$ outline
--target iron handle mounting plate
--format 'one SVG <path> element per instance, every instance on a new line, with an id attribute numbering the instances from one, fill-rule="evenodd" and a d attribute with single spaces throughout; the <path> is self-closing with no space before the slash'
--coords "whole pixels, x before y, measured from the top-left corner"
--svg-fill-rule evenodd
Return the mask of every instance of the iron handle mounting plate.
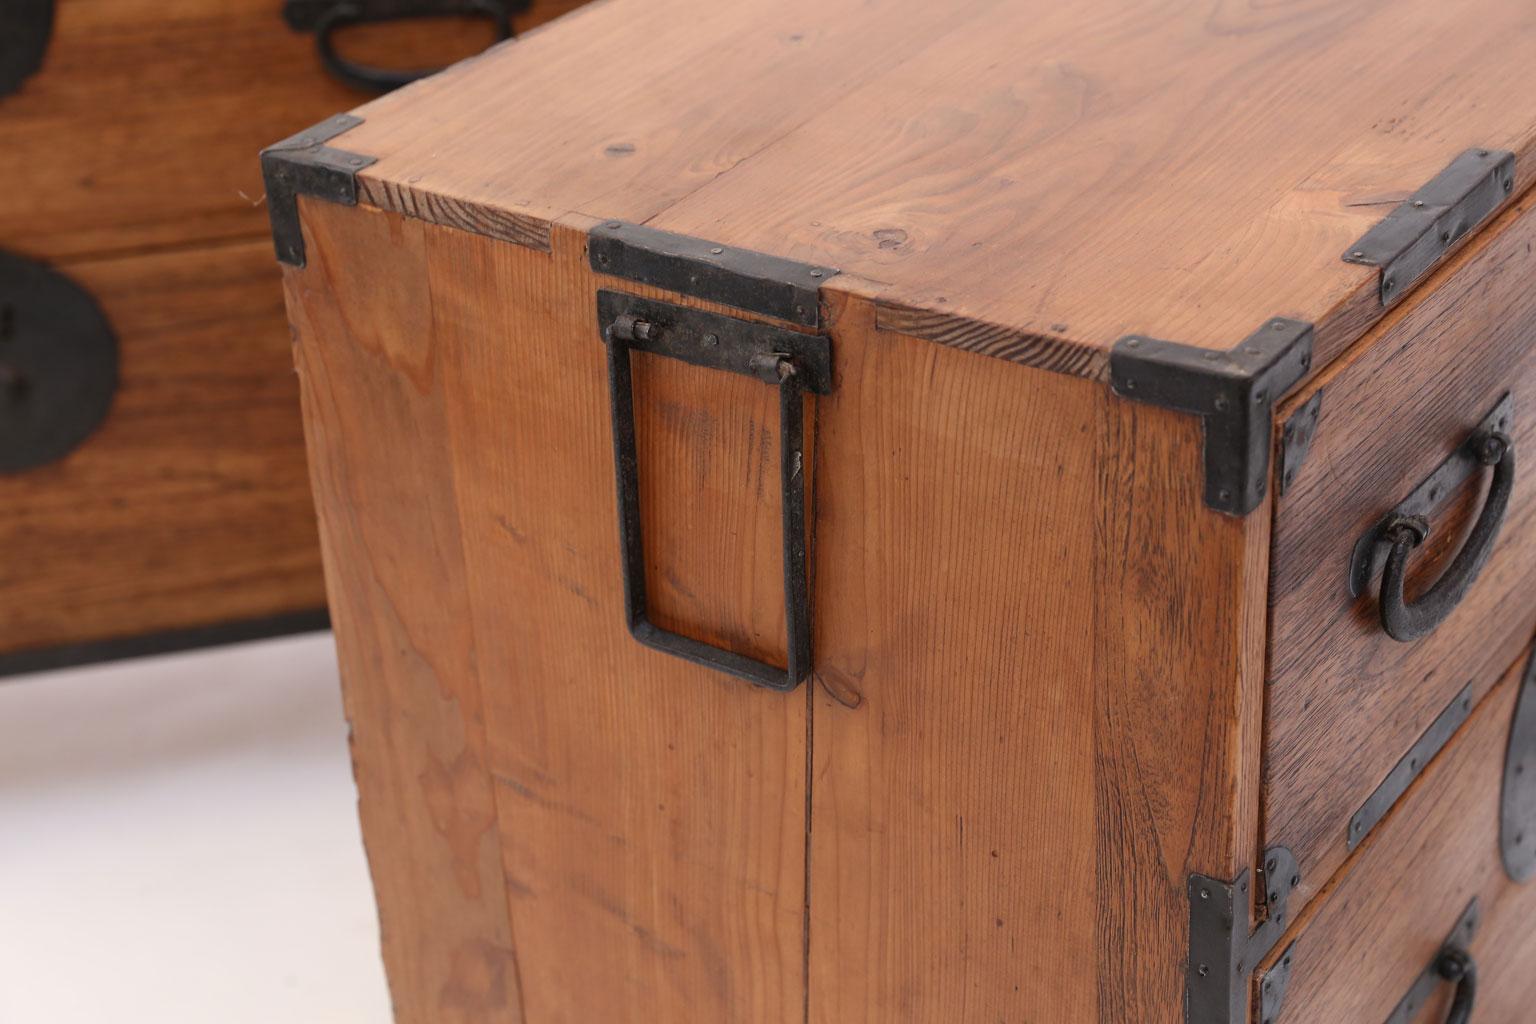
<path id="1" fill-rule="evenodd" d="M 1467 906 L 1431 963 L 1424 968 L 1383 1024 L 1413 1024 L 1438 987 L 1449 981 L 1456 983 L 1457 989 L 1445 1024 L 1466 1024 L 1470 1019 L 1477 980 L 1475 967 L 1468 950 L 1481 922 L 1478 900 L 1474 898 Z"/>
<path id="2" fill-rule="evenodd" d="M 1350 593 L 1357 598 L 1366 592 L 1372 578 L 1379 574 L 1383 577 L 1380 605 L 1383 629 L 1395 639 L 1406 642 L 1428 634 L 1448 616 L 1480 574 L 1499 534 L 1514 482 L 1515 450 L 1507 435 L 1512 419 L 1512 395 L 1505 394 L 1462 444 L 1407 497 L 1362 535 L 1354 547 L 1349 570 Z M 1493 465 L 1493 480 L 1479 518 L 1460 551 L 1435 584 L 1412 605 L 1402 597 L 1408 557 L 1428 533 L 1428 515 L 1451 493 L 1485 465 Z"/>

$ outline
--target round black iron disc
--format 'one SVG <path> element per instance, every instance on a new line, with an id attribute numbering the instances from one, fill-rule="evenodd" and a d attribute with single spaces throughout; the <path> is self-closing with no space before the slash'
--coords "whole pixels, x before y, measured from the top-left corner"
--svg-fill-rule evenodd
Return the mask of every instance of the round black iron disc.
<path id="1" fill-rule="evenodd" d="M 34 261 L 0 251 L 0 474 L 14 474 L 61 459 L 84 441 L 103 420 L 111 406 L 118 379 L 118 348 L 110 324 L 91 295 L 64 275 Z"/>

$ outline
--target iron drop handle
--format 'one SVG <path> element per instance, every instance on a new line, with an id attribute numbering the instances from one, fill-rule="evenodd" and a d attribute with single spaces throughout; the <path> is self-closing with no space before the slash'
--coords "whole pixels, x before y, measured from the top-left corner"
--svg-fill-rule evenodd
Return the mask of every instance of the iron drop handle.
<path id="1" fill-rule="evenodd" d="M 1449 616 L 1481 573 L 1500 532 L 1514 484 L 1516 466 L 1513 445 L 1508 436 L 1498 431 L 1485 431 L 1473 438 L 1470 449 L 1480 464 L 1493 467 L 1493 479 L 1480 516 L 1462 548 L 1440 579 L 1414 603 L 1407 603 L 1404 594 L 1409 554 L 1423 542 L 1429 533 L 1428 520 L 1421 515 L 1394 514 L 1384 523 L 1382 535 L 1391 546 L 1383 571 L 1379 605 L 1382 625 L 1386 633 L 1397 641 L 1409 642 L 1427 635 Z"/>
<path id="2" fill-rule="evenodd" d="M 300 0 L 289 0 L 287 20 L 296 28 L 311 29 L 316 33 L 316 48 L 321 63 L 332 76 L 345 84 L 363 91 L 383 93 L 436 73 L 442 68 L 410 69 L 388 69 L 362 64 L 343 57 L 336 48 L 335 37 L 338 31 L 353 25 L 458 15 L 485 18 L 493 23 L 499 41 L 513 36 L 511 20 L 513 6 L 520 11 L 527 3 L 510 5 L 503 0 L 423 0 L 401 3 L 375 3 L 368 0 L 342 0 L 322 8 Z"/>
<path id="3" fill-rule="evenodd" d="M 1435 971 L 1443 978 L 1457 985 L 1445 1024 L 1468 1024 L 1473 1010 L 1476 991 L 1477 975 L 1475 962 L 1469 953 L 1458 947 L 1450 946 L 1443 950 L 1436 962 Z"/>

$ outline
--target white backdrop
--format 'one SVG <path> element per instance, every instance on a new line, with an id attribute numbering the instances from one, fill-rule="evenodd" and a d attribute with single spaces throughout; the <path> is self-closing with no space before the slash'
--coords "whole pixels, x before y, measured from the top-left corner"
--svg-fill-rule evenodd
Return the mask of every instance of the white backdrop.
<path id="1" fill-rule="evenodd" d="M 311 635 L 0 681 L 0 1024 L 388 1024 L 388 1002 L 378 952 L 377 924 L 359 834 L 331 636 Z"/>

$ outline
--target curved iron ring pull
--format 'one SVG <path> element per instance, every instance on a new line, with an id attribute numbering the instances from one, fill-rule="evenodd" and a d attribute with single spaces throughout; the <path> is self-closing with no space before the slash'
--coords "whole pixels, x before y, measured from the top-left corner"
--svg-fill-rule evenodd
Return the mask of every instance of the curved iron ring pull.
<path id="1" fill-rule="evenodd" d="M 508 3 L 503 0 L 421 0 L 417 3 L 372 4 L 364 0 L 343 0 L 319 10 L 301 0 L 289 0 L 287 15 L 290 24 L 299 29 L 312 29 L 317 35 L 316 46 L 321 63 L 331 75 L 349 86 L 365 91 L 386 92 L 439 72 L 441 68 L 413 69 L 391 69 L 374 67 L 349 60 L 338 53 L 334 36 L 339 30 L 358 24 L 452 16 L 480 17 L 492 21 L 499 41 L 513 37 L 512 14 L 527 7 L 526 3 Z"/>
<path id="2" fill-rule="evenodd" d="M 1482 511 L 1465 544 L 1438 581 L 1412 605 L 1404 597 L 1407 561 L 1410 553 L 1422 543 L 1430 531 L 1427 519 L 1420 515 L 1394 514 L 1387 519 L 1381 535 L 1392 545 L 1383 570 L 1380 604 L 1382 626 L 1389 636 L 1400 641 L 1413 641 L 1430 633 L 1454 610 L 1481 572 L 1499 534 L 1515 480 L 1515 455 L 1510 437 L 1496 430 L 1483 432 L 1474 438 L 1470 448 L 1480 464 L 1494 467 L 1493 480 Z"/>
<path id="3" fill-rule="evenodd" d="M 1447 1019 L 1445 1024 L 1468 1024 L 1473 1010 L 1476 990 L 1477 974 L 1475 963 L 1469 953 L 1455 946 L 1448 946 L 1442 951 L 1435 965 L 1436 972 L 1443 978 L 1457 984 Z"/>

